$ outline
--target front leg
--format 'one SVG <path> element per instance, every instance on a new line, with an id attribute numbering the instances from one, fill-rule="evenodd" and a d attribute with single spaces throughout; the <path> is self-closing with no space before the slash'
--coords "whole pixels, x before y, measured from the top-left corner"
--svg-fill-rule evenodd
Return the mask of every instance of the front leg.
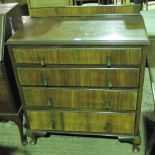
<path id="1" fill-rule="evenodd" d="M 133 144 L 133 149 L 132 147 L 133 152 L 139 152 L 140 150 L 139 145 L 141 144 L 141 140 L 139 132 L 138 135 L 132 136 L 122 136 L 118 137 L 118 138 L 120 142 L 124 142 L 128 143 Z"/>
<path id="2" fill-rule="evenodd" d="M 46 135 L 46 132 L 42 131 L 36 131 L 29 129 L 26 130 L 26 135 L 31 138 L 30 142 L 28 143 L 31 145 L 35 145 L 37 143 L 37 139 L 38 137 L 42 137 Z"/>
<path id="3" fill-rule="evenodd" d="M 30 129 L 27 129 L 26 131 L 26 135 L 32 139 L 29 141 L 30 146 L 31 145 L 35 145 L 37 142 L 37 136 L 35 132 Z"/>

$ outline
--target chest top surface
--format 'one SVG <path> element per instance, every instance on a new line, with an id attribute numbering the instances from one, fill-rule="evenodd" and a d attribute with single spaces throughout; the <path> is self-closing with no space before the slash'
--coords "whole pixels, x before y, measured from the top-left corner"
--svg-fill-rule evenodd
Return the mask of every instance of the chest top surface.
<path id="1" fill-rule="evenodd" d="M 100 16 L 77 16 L 63 17 L 37 18 L 33 18 L 27 17 L 29 18 L 22 28 L 14 35 L 9 39 L 8 44 L 33 44 L 31 45 L 38 44 L 45 44 L 50 45 L 54 44 L 63 45 L 116 45 L 146 45 L 149 43 L 144 24 L 143 19 L 141 15 L 104 15 Z"/>

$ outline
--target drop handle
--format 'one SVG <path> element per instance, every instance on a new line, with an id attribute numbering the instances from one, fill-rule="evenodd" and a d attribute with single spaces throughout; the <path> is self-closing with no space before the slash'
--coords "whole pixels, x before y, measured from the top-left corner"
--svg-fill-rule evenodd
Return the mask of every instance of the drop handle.
<path id="1" fill-rule="evenodd" d="M 105 101 L 104 106 L 104 110 L 109 110 L 110 108 L 110 97 L 107 97 L 109 98 Z"/>
<path id="2" fill-rule="evenodd" d="M 55 121 L 53 119 L 51 122 L 51 128 L 54 129 L 55 129 L 56 125 Z"/>
<path id="3" fill-rule="evenodd" d="M 42 57 L 40 59 L 40 63 L 44 68 L 45 66 L 45 59 L 46 58 Z"/>
<path id="4" fill-rule="evenodd" d="M 111 67 L 111 58 L 112 60 L 111 56 L 107 56 L 107 67 Z"/>
<path id="5" fill-rule="evenodd" d="M 103 127 L 104 130 L 108 130 L 111 129 L 111 123 L 107 122 L 106 122 Z"/>
<path id="6" fill-rule="evenodd" d="M 47 76 L 44 76 L 43 79 L 44 85 L 47 86 L 48 86 L 48 80 Z"/>
<path id="7" fill-rule="evenodd" d="M 48 97 L 47 102 L 49 107 L 52 107 L 52 98 L 50 97 Z"/>
<path id="8" fill-rule="evenodd" d="M 113 86 L 112 82 L 110 78 L 108 78 L 108 87 L 110 88 L 114 87 Z"/>

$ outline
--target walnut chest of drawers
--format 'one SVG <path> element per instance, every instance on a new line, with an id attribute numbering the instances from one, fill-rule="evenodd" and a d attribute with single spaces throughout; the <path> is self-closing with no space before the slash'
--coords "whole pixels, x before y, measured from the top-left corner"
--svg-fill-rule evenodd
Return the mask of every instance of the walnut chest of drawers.
<path id="1" fill-rule="evenodd" d="M 24 108 L 25 113 L 27 116 L 27 125 L 28 123 L 27 135 L 32 137 L 32 143 L 36 143 L 36 135 L 40 133 L 52 132 L 55 133 L 66 133 L 92 135 L 98 135 L 118 137 L 120 141 L 126 141 L 134 144 L 134 150 L 140 143 L 140 139 L 138 130 L 139 126 L 144 72 L 148 41 L 142 17 L 139 15 L 105 15 L 101 16 L 88 16 L 39 18 L 29 18 L 22 29 L 17 32 L 7 43 L 14 70 L 16 76 L 16 80 Z"/>

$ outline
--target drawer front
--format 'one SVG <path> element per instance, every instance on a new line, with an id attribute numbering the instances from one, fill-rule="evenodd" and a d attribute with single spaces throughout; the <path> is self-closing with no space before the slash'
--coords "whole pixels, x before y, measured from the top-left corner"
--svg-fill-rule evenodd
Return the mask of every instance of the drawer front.
<path id="1" fill-rule="evenodd" d="M 140 65 L 141 61 L 141 49 L 139 48 L 129 48 L 131 49 L 120 48 L 116 49 L 112 48 L 111 49 L 107 48 L 52 48 L 46 49 L 13 49 L 16 63 L 33 64 L 39 64 L 43 65 L 50 64 L 89 64 L 100 64 L 108 66 L 119 65 L 127 66 L 128 65 Z"/>
<path id="2" fill-rule="evenodd" d="M 111 110 L 136 110 L 137 96 L 137 91 L 135 90 L 131 91 L 127 90 L 115 90 L 109 91 L 111 90 L 93 89 L 87 89 L 67 88 L 50 88 L 36 87 L 38 88 L 30 87 L 24 87 L 22 88 L 23 92 L 25 101 L 27 107 L 40 107 L 51 108 L 65 108 L 86 109 L 90 109 Z"/>
<path id="3" fill-rule="evenodd" d="M 5 98 L 12 97 L 12 96 L 8 83 L 8 81 L 4 80 L 0 80 L 0 99 L 3 98 Z"/>
<path id="4" fill-rule="evenodd" d="M 10 113 L 17 113 L 17 108 L 16 110 L 15 104 L 13 98 L 0 98 L 0 113 L 4 113 L 2 114 L 7 113 L 7 114 Z"/>
<path id="5" fill-rule="evenodd" d="M 0 80 L 0 113 L 13 113 L 17 112 L 15 105 L 14 107 L 14 102 L 13 97 L 8 84 L 8 81 L 4 80 Z"/>
<path id="6" fill-rule="evenodd" d="M 62 131 L 83 132 L 89 133 L 91 132 L 98 133 L 102 133 L 123 134 L 132 134 L 134 133 L 135 115 L 134 113 L 121 113 L 123 114 L 115 113 L 104 113 L 98 112 L 98 113 L 78 112 L 67 112 L 65 111 L 61 112 L 41 111 L 28 111 L 28 115 L 30 123 L 30 127 L 31 129 L 50 130 Z"/>
<path id="7" fill-rule="evenodd" d="M 34 8 L 38 9 L 43 8 L 55 7 L 59 7 L 73 5 L 73 1 L 71 0 L 43 0 L 45 1 L 39 0 L 29 0 L 28 3 L 29 1 L 29 6 L 30 8 Z"/>
<path id="8" fill-rule="evenodd" d="M 37 86 L 35 85 L 42 86 L 82 86 L 101 87 L 110 87 L 108 88 L 115 87 L 138 87 L 139 79 L 139 69 L 113 69 L 93 68 L 44 68 L 17 68 L 17 71 L 19 79 L 21 85 L 28 85 Z"/>

